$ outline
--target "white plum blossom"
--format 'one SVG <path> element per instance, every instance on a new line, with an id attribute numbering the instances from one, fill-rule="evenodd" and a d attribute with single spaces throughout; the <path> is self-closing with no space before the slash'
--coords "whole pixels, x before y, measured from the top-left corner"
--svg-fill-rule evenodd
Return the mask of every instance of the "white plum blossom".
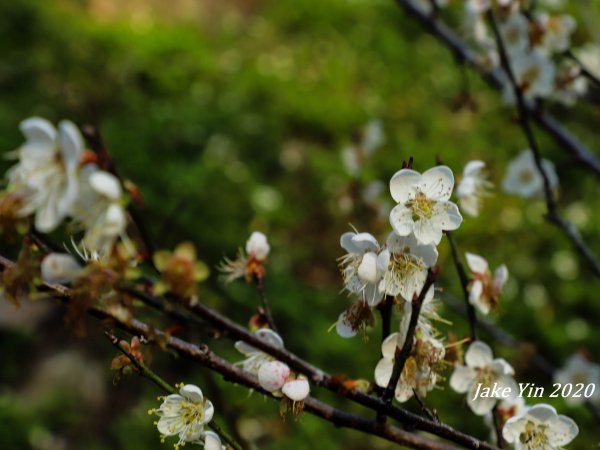
<path id="1" fill-rule="evenodd" d="M 502 427 L 507 420 L 515 416 L 523 414 L 527 408 L 524 398 L 518 395 L 518 392 L 513 392 L 506 398 L 502 398 L 497 404 L 495 410 L 497 417 L 494 417 L 494 412 L 490 412 L 484 416 L 484 421 L 490 430 L 490 440 L 497 445 L 496 419 L 501 427 Z"/>
<path id="2" fill-rule="evenodd" d="M 348 253 L 340 258 L 340 266 L 344 280 L 345 287 L 349 292 L 359 294 L 371 307 L 376 305 L 383 299 L 383 293 L 378 289 L 378 284 L 383 276 L 388 265 L 390 256 L 388 251 L 381 249 L 375 237 L 368 233 L 363 233 L 347 232 L 342 235 L 340 239 L 340 244 Z"/>
<path id="3" fill-rule="evenodd" d="M 536 404 L 520 415 L 510 418 L 505 424 L 502 430 L 502 435 L 507 442 L 514 445 L 515 450 L 559 450 L 569 443 L 577 436 L 579 431 L 575 422 L 570 418 L 563 415 L 559 415 L 555 409 L 551 406 L 546 404 Z"/>
<path id="4" fill-rule="evenodd" d="M 43 258 L 41 265 L 41 273 L 43 281 L 47 283 L 60 284 L 69 283 L 73 281 L 81 274 L 82 268 L 81 266 L 74 257 L 68 254 L 58 253 L 50 253 Z"/>
<path id="5" fill-rule="evenodd" d="M 186 442 L 195 442 L 201 439 L 205 431 L 205 426 L 211 421 L 214 414 L 214 408 L 211 402 L 204 398 L 201 389 L 194 385 L 188 384 L 181 387 L 178 394 L 172 394 L 166 397 L 161 405 L 155 412 L 160 418 L 157 424 L 158 431 L 165 437 L 179 435 L 179 440 L 177 446 L 182 445 Z"/>
<path id="6" fill-rule="evenodd" d="M 570 36 L 576 28 L 576 21 L 571 15 L 552 16 L 546 13 L 540 13 L 535 18 L 536 25 L 540 28 L 542 35 L 540 43 L 540 48 L 547 53 L 558 53 L 566 51 L 570 45 Z"/>
<path id="7" fill-rule="evenodd" d="M 554 92 L 556 73 L 556 67 L 553 61 L 547 57 L 544 53 L 538 50 L 534 50 L 529 52 L 520 52 L 515 54 L 510 57 L 510 63 L 513 76 L 516 84 L 522 94 L 525 101 L 532 101 L 538 98 L 546 98 Z M 507 103 L 511 104 L 515 102 L 514 90 L 511 81 L 506 76 L 504 90 L 504 98 Z"/>
<path id="8" fill-rule="evenodd" d="M 492 276 L 488 263 L 483 257 L 472 253 L 465 253 L 467 264 L 472 274 L 469 286 L 469 302 L 480 310 L 483 314 L 487 314 L 498 305 L 501 292 L 503 287 L 508 279 L 508 268 L 503 264 L 497 268 Z"/>
<path id="9" fill-rule="evenodd" d="M 495 382 L 501 390 L 509 386 L 512 392 L 518 392 L 517 385 L 513 378 L 514 372 L 513 368 L 502 358 L 494 359 L 492 351 L 488 345 L 481 341 L 474 341 L 469 347 L 465 355 L 465 365 L 456 364 L 450 379 L 450 385 L 457 393 L 467 393 L 466 403 L 475 414 L 483 416 L 492 410 L 498 398 L 491 396 L 480 395 L 476 395 L 479 388 L 493 388 Z"/>
<path id="10" fill-rule="evenodd" d="M 478 216 L 481 206 L 482 198 L 489 195 L 489 191 L 493 184 L 487 180 L 487 175 L 484 171 L 485 167 L 485 161 L 474 160 L 467 163 L 463 170 L 462 177 L 457 185 L 456 194 L 459 200 L 458 204 L 463 212 L 468 215 L 474 217 Z"/>
<path id="11" fill-rule="evenodd" d="M 437 366 L 441 364 L 445 355 L 445 349 L 442 343 L 432 338 L 419 338 L 414 345 L 413 352 L 406 361 L 394 394 L 397 401 L 404 402 L 411 398 L 414 394 L 413 389 L 422 397 L 426 396 L 427 392 L 433 389 L 438 381 Z M 383 357 L 376 366 L 374 376 L 376 384 L 381 387 L 387 387 L 393 371 L 396 347 L 402 347 L 406 335 L 402 331 L 389 335 L 384 341 L 381 348 Z"/>
<path id="12" fill-rule="evenodd" d="M 78 195 L 78 185 L 77 170 L 84 148 L 84 141 L 78 129 L 71 121 L 60 121 L 58 132 L 49 121 L 34 116 L 20 123 L 20 128 L 27 141 L 16 151 L 20 162 L 8 171 L 9 191 L 13 191 L 23 201 L 19 214 L 23 216 L 35 214 L 35 228 L 42 232 L 51 232 L 70 214 Z"/>
<path id="13" fill-rule="evenodd" d="M 81 177 L 80 195 L 74 210 L 74 219 L 84 226 L 85 232 L 82 243 L 84 247 L 93 253 L 104 255 L 110 254 L 113 246 L 119 237 L 126 240 L 125 231 L 127 223 L 125 210 L 123 206 L 123 195 L 120 181 L 112 174 L 98 169 L 93 166 L 87 166 Z"/>
<path id="14" fill-rule="evenodd" d="M 579 354 L 575 354 L 568 359 L 564 367 L 555 372 L 554 381 L 563 385 L 570 383 L 575 387 L 579 382 L 586 386 L 591 385 L 595 386 L 594 390 L 589 398 L 568 396 L 564 397 L 565 402 L 571 406 L 581 405 L 587 400 L 594 402 L 600 401 L 600 365 L 591 362 Z"/>
<path id="15" fill-rule="evenodd" d="M 422 174 L 412 169 L 402 169 L 394 174 L 390 181 L 390 190 L 392 198 L 398 203 L 392 210 L 390 214 L 390 222 L 394 230 L 401 236 L 407 236 L 413 233 L 418 241 L 424 245 L 432 244 L 437 245 L 441 240 L 443 230 L 455 230 L 461 225 L 462 217 L 457 206 L 449 200 L 454 186 L 454 175 L 448 166 L 436 166 L 426 171 Z"/>
<path id="16" fill-rule="evenodd" d="M 544 190 L 544 186 L 543 179 L 536 166 L 533 154 L 529 149 L 525 149 L 508 163 L 506 174 L 502 183 L 502 188 L 506 193 L 513 194 L 526 198 L 534 198 L 543 196 Z M 558 177 L 554 165 L 550 160 L 542 159 L 542 166 L 550 184 L 551 189 L 555 189 L 558 185 Z"/>
<path id="17" fill-rule="evenodd" d="M 258 371 L 258 380 L 261 387 L 269 392 L 280 390 L 286 382 L 291 372 L 289 367 L 285 364 L 279 361 L 270 361 L 268 362 L 264 362 L 260 367 Z"/>
<path id="18" fill-rule="evenodd" d="M 506 20 L 502 21 L 499 25 L 499 29 L 502 39 L 502 41 L 510 58 L 515 55 L 525 52 L 529 46 L 529 25 L 526 17 L 519 13 L 515 13 L 510 15 Z"/>
<path id="19" fill-rule="evenodd" d="M 565 64 L 561 69 L 557 77 L 555 91 L 551 98 L 567 106 L 573 106 L 577 100 L 585 95 L 588 90 L 588 82 L 586 77 L 581 73 L 581 69 L 578 65 L 572 64 Z"/>
<path id="20" fill-rule="evenodd" d="M 310 392 L 310 387 L 308 381 L 304 376 L 300 375 L 298 378 L 289 380 L 284 384 L 281 390 L 284 395 L 288 398 L 294 402 L 300 402 L 305 400 L 308 396 Z"/>
<path id="21" fill-rule="evenodd" d="M 419 295 L 427 277 L 427 270 L 437 264 L 438 252 L 435 246 L 431 244 L 424 245 L 419 243 L 414 235 L 400 236 L 395 232 L 391 232 L 387 240 L 387 250 L 389 255 L 387 268 L 379 284 L 379 291 L 384 292 L 388 295 L 395 296 L 399 295 L 408 302 L 412 301 L 414 295 Z"/>
<path id="22" fill-rule="evenodd" d="M 236 349 L 246 357 L 246 359 L 240 362 L 244 370 L 257 375 L 262 365 L 267 362 L 273 361 L 274 358 L 253 346 L 241 341 L 237 341 L 234 345 Z M 263 328 L 256 331 L 255 334 L 258 338 L 268 343 L 277 348 L 283 348 L 284 346 L 282 338 L 277 333 L 272 330 Z"/>
<path id="23" fill-rule="evenodd" d="M 268 243 L 266 235 L 261 232 L 256 231 L 251 234 L 250 238 L 246 241 L 246 252 L 250 258 L 254 258 L 259 261 L 265 261 L 270 251 L 270 247 Z"/>

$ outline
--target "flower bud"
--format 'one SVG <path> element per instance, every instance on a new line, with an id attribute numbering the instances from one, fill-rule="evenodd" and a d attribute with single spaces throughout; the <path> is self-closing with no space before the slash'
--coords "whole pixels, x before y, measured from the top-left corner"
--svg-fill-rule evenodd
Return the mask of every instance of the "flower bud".
<path id="1" fill-rule="evenodd" d="M 246 251 L 248 255 L 255 258 L 260 261 L 262 261 L 266 259 L 270 251 L 270 247 L 267 241 L 266 235 L 260 232 L 253 232 L 252 234 L 246 243 Z"/>
<path id="2" fill-rule="evenodd" d="M 293 401 L 302 401 L 309 395 L 310 391 L 310 387 L 307 379 L 303 376 L 299 376 L 297 379 L 287 382 L 283 385 L 282 390 L 283 394 Z"/>
<path id="3" fill-rule="evenodd" d="M 41 264 L 41 271 L 42 279 L 47 283 L 55 283 L 57 284 L 68 283 L 72 281 L 78 276 L 82 269 L 75 259 L 70 254 L 53 253 L 49 253 L 43 260 Z"/>
<path id="4" fill-rule="evenodd" d="M 258 374 L 258 381 L 262 388 L 270 392 L 272 392 L 281 389 L 284 385 L 290 374 L 290 370 L 287 365 L 279 361 L 272 361 L 261 364 Z"/>

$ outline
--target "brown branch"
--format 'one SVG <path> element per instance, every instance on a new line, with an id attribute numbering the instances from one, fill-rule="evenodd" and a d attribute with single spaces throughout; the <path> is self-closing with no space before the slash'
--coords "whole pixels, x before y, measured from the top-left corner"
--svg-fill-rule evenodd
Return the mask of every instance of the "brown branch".
<path id="1" fill-rule="evenodd" d="M 263 312 L 269 326 L 272 330 L 278 333 L 278 330 L 275 323 L 270 307 L 266 290 L 265 284 L 264 275 L 255 275 L 254 280 L 256 287 L 261 299 Z"/>
<path id="2" fill-rule="evenodd" d="M 477 317 L 475 307 L 470 303 L 469 284 L 469 280 L 460 256 L 457 245 L 451 232 L 446 230 L 446 236 L 450 245 L 452 257 L 460 282 L 463 294 L 468 321 L 469 321 L 471 342 L 478 340 L 477 331 Z"/>
<path id="3" fill-rule="evenodd" d="M 284 349 L 277 348 L 258 338 L 248 330 L 202 304 L 198 303 L 189 308 L 214 326 L 229 333 L 231 337 L 242 340 L 289 365 L 291 368 L 308 376 L 315 385 L 326 388 L 340 396 L 397 420 L 408 427 L 428 432 L 469 449 L 486 450 L 498 450 L 497 448 L 447 425 L 429 420 L 407 410 L 385 402 L 379 398 L 356 389 L 348 390 L 335 378 L 300 358 L 296 355 Z M 70 294 L 68 288 L 60 285 L 42 283 L 40 290 L 48 291 L 54 296 L 63 300 L 68 300 Z M 127 292 L 139 299 L 153 298 L 149 295 L 130 288 Z M 0 267 L 13 267 L 14 263 L 0 255 Z M 90 309 L 90 314 L 104 318 L 107 313 L 96 309 Z M 159 306 L 160 302 L 154 302 L 150 305 Z M 383 425 L 376 422 L 379 428 Z"/>
<path id="4" fill-rule="evenodd" d="M 419 294 L 412 299 L 412 307 L 410 321 L 403 345 L 401 349 L 396 347 L 395 361 L 390 379 L 386 388 L 382 396 L 382 400 L 386 403 L 391 403 L 396 386 L 400 378 L 406 361 L 411 354 L 414 343 L 414 337 L 422 304 L 427 293 L 432 286 L 437 276 L 437 271 L 430 269 L 429 268 L 425 282 Z"/>

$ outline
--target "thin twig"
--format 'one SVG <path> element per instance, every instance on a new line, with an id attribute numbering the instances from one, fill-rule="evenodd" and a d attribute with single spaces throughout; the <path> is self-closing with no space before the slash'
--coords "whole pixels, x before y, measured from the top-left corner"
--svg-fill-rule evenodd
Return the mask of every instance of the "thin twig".
<path id="1" fill-rule="evenodd" d="M 511 84 L 516 100 L 520 123 L 525 135 L 534 158 L 535 164 L 543 180 L 543 188 L 547 209 L 546 219 L 550 222 L 554 224 L 569 238 L 576 249 L 587 262 L 589 267 L 596 277 L 600 277 L 600 263 L 582 238 L 575 226 L 560 216 L 554 197 L 551 183 L 544 167 L 539 147 L 530 123 L 530 110 L 526 103 L 521 89 L 517 83 L 513 73 L 503 40 L 498 29 L 493 10 L 490 8 L 486 14 L 492 28 L 499 51 L 501 62 Z"/>
<path id="2" fill-rule="evenodd" d="M 438 18 L 434 18 L 422 10 L 410 0 L 395 0 L 404 10 L 418 20 L 422 26 L 436 38 L 449 48 L 458 59 L 464 61 L 477 72 L 484 80 L 497 89 L 503 89 L 505 77 L 502 69 L 489 70 L 481 64 L 478 53 L 468 46 L 461 37 Z M 573 158 L 587 170 L 600 178 L 600 158 L 596 155 L 556 119 L 535 105 L 527 106 L 533 120 L 555 140 L 559 147 L 571 154 Z"/>
<path id="3" fill-rule="evenodd" d="M 470 303 L 469 296 L 469 280 L 460 256 L 457 245 L 454 239 L 452 232 L 446 230 L 446 236 L 450 245 L 452 257 L 455 265 L 460 282 L 462 290 L 470 328 L 470 332 L 471 342 L 478 340 L 477 331 L 477 315 L 474 306 Z"/>
<path id="4" fill-rule="evenodd" d="M 457 430 L 443 423 L 437 423 L 405 409 L 388 403 L 377 397 L 366 393 L 358 389 L 348 389 L 337 377 L 333 377 L 294 354 L 284 349 L 278 348 L 262 340 L 245 328 L 205 306 L 199 303 L 194 305 L 192 311 L 222 330 L 227 332 L 230 336 L 244 341 L 287 364 L 294 370 L 307 375 L 315 385 L 323 387 L 342 397 L 362 405 L 374 411 L 380 411 L 388 417 L 395 419 L 410 428 L 425 431 L 470 449 L 477 450 L 497 450 L 497 448 L 467 434 Z M 43 283 L 38 287 L 42 291 L 47 291 L 60 300 L 69 302 L 70 290 L 62 285 Z M 133 323 L 139 323 L 135 320 L 127 323 L 120 323 L 119 327 L 133 334 L 141 334 L 137 328 L 132 328 Z M 107 313 L 96 308 L 91 308 L 87 311 L 92 315 L 102 319 L 108 318 Z M 0 268 L 12 268 L 15 263 L 0 255 Z M 138 298 L 149 295 L 132 289 L 129 293 Z M 375 434 L 371 425 L 363 424 L 364 428 L 359 428 L 368 433 Z M 154 329 L 145 325 L 144 329 L 149 336 L 153 335 Z M 316 414 L 329 414 L 322 411 L 310 411 Z M 382 428 L 388 434 L 389 424 Z M 196 350 L 190 352 L 198 353 L 197 346 L 193 346 Z M 377 423 L 377 430 L 381 429 L 381 424 Z M 185 342 L 174 338 L 170 338 L 180 342 Z"/>
<path id="5" fill-rule="evenodd" d="M 104 334 L 113 345 L 126 356 L 128 357 L 131 363 L 139 370 L 140 374 L 153 382 L 164 391 L 170 394 L 177 394 L 177 389 L 168 383 L 159 376 L 146 365 L 132 354 L 129 350 L 123 346 L 118 338 L 108 331 L 104 331 Z M 213 420 L 207 424 L 210 428 L 218 434 L 232 447 L 236 450 L 243 450 L 243 447 L 231 436 L 226 432 Z"/>
<path id="6" fill-rule="evenodd" d="M 496 438 L 497 446 L 502 449 L 506 448 L 506 444 L 503 437 L 502 432 L 502 428 L 497 403 L 492 410 L 492 417 Z"/>
<path id="7" fill-rule="evenodd" d="M 418 394 L 415 388 L 412 388 L 414 398 L 415 398 L 418 403 L 420 407 L 422 412 L 431 420 L 439 423 L 440 421 L 438 416 L 436 412 L 435 411 L 431 411 L 425 404 Z"/>
<path id="8" fill-rule="evenodd" d="M 405 364 L 412 350 L 414 342 L 414 337 L 422 304 L 427 293 L 432 286 L 437 276 L 437 271 L 428 268 L 426 280 L 419 294 L 412 299 L 412 307 L 410 320 L 402 348 L 396 347 L 396 354 L 392 373 L 387 386 L 382 396 L 382 400 L 389 404 L 391 401 L 395 390 L 402 373 Z"/>
<path id="9" fill-rule="evenodd" d="M 266 290 L 264 276 L 260 275 L 261 276 L 254 276 L 255 285 L 260 296 L 262 304 L 262 308 L 270 328 L 278 334 L 278 331 L 271 311 Z"/>

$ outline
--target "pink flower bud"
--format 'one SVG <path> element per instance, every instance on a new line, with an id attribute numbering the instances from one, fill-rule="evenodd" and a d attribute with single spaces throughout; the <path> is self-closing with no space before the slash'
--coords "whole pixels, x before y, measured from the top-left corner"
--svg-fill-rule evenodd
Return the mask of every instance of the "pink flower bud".
<path id="1" fill-rule="evenodd" d="M 283 394 L 293 401 L 302 401 L 309 395 L 310 391 L 308 380 L 304 376 L 300 376 L 295 380 L 287 382 L 283 385 L 282 390 Z"/>
<path id="2" fill-rule="evenodd" d="M 262 364 L 258 372 L 258 381 L 262 388 L 270 392 L 276 391 L 283 386 L 290 374 L 290 370 L 287 365 L 279 361 L 271 361 Z"/>

